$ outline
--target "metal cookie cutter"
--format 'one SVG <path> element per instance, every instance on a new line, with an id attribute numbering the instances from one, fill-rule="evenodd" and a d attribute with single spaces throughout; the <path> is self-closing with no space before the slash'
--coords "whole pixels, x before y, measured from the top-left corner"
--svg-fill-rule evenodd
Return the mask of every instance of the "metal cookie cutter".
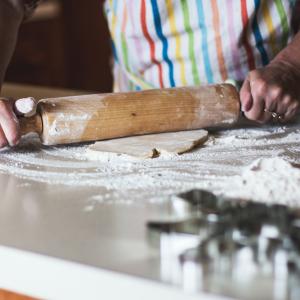
<path id="1" fill-rule="evenodd" d="M 181 205 L 185 210 L 184 217 L 177 220 L 148 222 L 150 237 L 159 241 L 161 260 L 161 276 L 164 281 L 181 286 L 186 290 L 194 292 L 202 290 L 242 299 L 300 299 L 300 218 L 299 214 L 283 205 L 270 205 L 238 199 L 227 199 L 202 190 L 193 190 L 176 196 L 174 200 L 177 205 L 181 201 L 186 205 Z"/>

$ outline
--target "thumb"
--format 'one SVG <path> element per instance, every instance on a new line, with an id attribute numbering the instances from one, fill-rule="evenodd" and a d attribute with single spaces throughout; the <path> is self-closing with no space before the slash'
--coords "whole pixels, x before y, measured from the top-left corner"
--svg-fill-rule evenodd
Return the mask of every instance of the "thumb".
<path id="1" fill-rule="evenodd" d="M 253 103 L 252 95 L 251 92 L 251 88 L 249 78 L 246 78 L 241 88 L 240 93 L 240 97 L 242 109 L 243 112 L 247 112 L 251 110 Z"/>

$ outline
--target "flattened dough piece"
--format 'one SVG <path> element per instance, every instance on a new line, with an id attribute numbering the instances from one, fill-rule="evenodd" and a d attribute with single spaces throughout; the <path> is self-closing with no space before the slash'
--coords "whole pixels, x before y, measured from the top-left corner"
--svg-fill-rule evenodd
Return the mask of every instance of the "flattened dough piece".
<path id="1" fill-rule="evenodd" d="M 97 142 L 89 147 L 88 152 L 96 152 L 100 154 L 102 153 L 112 153 L 122 155 L 122 154 L 138 158 L 153 158 L 158 157 L 162 153 L 181 154 L 189 151 L 204 143 L 208 137 L 208 132 L 205 130 L 194 130 L 190 131 L 185 131 L 165 133 L 137 136 L 101 141 Z"/>

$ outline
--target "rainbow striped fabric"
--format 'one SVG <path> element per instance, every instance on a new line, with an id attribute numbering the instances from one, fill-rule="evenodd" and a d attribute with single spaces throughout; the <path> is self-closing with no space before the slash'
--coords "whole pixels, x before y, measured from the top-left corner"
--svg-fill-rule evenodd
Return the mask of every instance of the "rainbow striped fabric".
<path id="1" fill-rule="evenodd" d="M 114 67 L 115 84 L 114 91 L 121 91 L 135 90 L 160 87 L 168 87 L 205 84 L 222 82 L 228 78 L 242 81 L 250 70 L 267 65 L 278 52 L 285 47 L 299 28 L 292 29 L 292 19 L 300 21 L 299 0 L 106 0 L 105 9 L 111 33 L 115 62 Z"/>

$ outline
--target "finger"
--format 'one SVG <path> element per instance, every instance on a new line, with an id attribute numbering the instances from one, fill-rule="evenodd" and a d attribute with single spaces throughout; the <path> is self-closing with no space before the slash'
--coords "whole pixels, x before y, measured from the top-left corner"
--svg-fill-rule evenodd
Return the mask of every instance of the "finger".
<path id="1" fill-rule="evenodd" d="M 287 111 L 284 115 L 284 121 L 291 121 L 294 117 L 295 119 L 295 117 L 299 111 L 299 106 L 300 106 L 298 101 L 294 100 L 289 107 Z"/>
<path id="2" fill-rule="evenodd" d="M 270 119 L 270 115 L 265 112 L 265 98 L 267 94 L 268 90 L 268 87 L 266 83 L 261 77 L 261 71 L 259 70 L 255 70 L 249 73 L 249 78 L 251 93 L 253 101 L 253 104 L 250 110 L 244 115 L 251 120 L 256 121 L 260 123 L 265 122 Z"/>
<path id="3" fill-rule="evenodd" d="M 287 112 L 290 108 L 292 103 L 292 98 L 288 95 L 286 96 L 285 96 L 281 99 L 278 101 L 277 110 L 275 111 L 279 114 L 283 115 L 287 113 Z"/>
<path id="4" fill-rule="evenodd" d="M 12 105 L 10 102 L 6 101 L 1 101 L 0 99 L 0 124 L 7 140 L 9 144 L 9 145 L 13 146 L 17 144 L 20 138 L 19 129 L 19 125 L 18 120 L 14 113 L 13 112 Z"/>
<path id="5" fill-rule="evenodd" d="M 273 113 L 277 113 L 281 114 L 278 111 L 278 103 L 282 100 L 280 99 L 281 91 L 281 90 L 277 88 L 269 87 L 268 91 L 265 97 L 265 122 L 267 122 L 271 120 L 273 120 L 274 117 L 272 115 Z"/>
<path id="6" fill-rule="evenodd" d="M 3 131 L 1 127 L 0 128 L 0 149 L 6 147 L 8 144 L 8 142 Z"/>
<path id="7" fill-rule="evenodd" d="M 250 83 L 248 77 L 244 82 L 240 91 L 240 96 L 242 107 L 242 111 L 245 112 L 249 111 L 252 107 L 253 103 L 253 99 L 252 99 Z"/>
<path id="8" fill-rule="evenodd" d="M 289 110 L 285 115 L 284 114 L 283 121 L 286 122 L 290 121 L 294 119 L 296 115 L 296 110 Z"/>
<path id="9" fill-rule="evenodd" d="M 256 97 L 252 108 L 250 111 L 245 113 L 246 117 L 250 120 L 256 121 L 260 123 L 262 123 L 266 122 L 270 119 L 270 115 L 269 114 L 265 112 L 265 108 L 264 99 L 262 98 L 258 98 Z"/>
<path id="10" fill-rule="evenodd" d="M 268 111 L 265 109 L 263 114 L 262 115 L 259 119 L 258 121 L 259 123 L 263 123 L 263 124 L 267 123 L 271 120 L 273 119 L 272 114 Z"/>
<path id="11" fill-rule="evenodd" d="M 278 111 L 277 106 L 281 99 L 280 98 L 280 90 L 276 88 L 272 88 L 271 86 L 268 91 L 265 98 L 265 107 L 267 111 L 272 112 L 276 112 Z"/>
<path id="12" fill-rule="evenodd" d="M 259 122 L 262 122 L 269 117 L 265 112 L 265 93 L 260 86 L 257 81 L 256 81 L 252 83 L 250 82 L 251 91 L 253 102 L 251 109 L 247 112 L 245 114 L 248 119 Z"/>

